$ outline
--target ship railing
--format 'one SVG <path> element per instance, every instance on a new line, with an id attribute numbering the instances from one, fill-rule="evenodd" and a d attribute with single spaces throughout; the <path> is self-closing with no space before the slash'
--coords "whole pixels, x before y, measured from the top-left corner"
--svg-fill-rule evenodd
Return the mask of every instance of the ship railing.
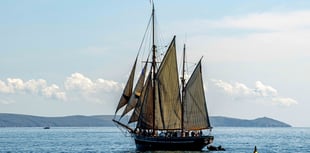
<path id="1" fill-rule="evenodd" d="M 152 129 L 143 129 L 135 128 L 132 134 L 139 135 L 147 137 L 180 137 L 195 137 L 208 136 L 204 134 L 202 130 L 195 130 L 183 131 L 182 133 L 182 130 L 156 130 L 154 133 Z M 208 134 L 211 135 L 211 132 Z"/>

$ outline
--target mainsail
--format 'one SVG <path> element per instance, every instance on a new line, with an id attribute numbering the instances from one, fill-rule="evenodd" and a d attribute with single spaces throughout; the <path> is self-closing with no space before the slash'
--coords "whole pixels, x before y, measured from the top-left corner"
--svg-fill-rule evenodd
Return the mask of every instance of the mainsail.
<path id="1" fill-rule="evenodd" d="M 181 129 L 181 100 L 179 83 L 179 79 L 177 63 L 176 52 L 175 41 L 175 37 L 174 37 L 159 68 L 156 78 L 156 88 L 158 91 L 155 98 L 155 113 L 157 114 L 155 120 L 155 125 L 156 129 Z"/>
<path id="2" fill-rule="evenodd" d="M 143 128 L 150 128 L 166 130 L 169 129 L 181 129 L 181 103 L 179 89 L 178 73 L 176 57 L 175 39 L 173 39 L 160 66 L 156 76 L 155 85 L 153 89 L 152 86 L 150 78 L 146 85 L 145 96 L 140 107 L 140 114 L 138 122 L 138 127 Z M 153 125 L 153 120 L 155 120 L 155 125 Z M 155 93 L 155 97 L 153 94 Z M 154 93 L 153 91 L 155 89 Z M 155 106 L 155 108 L 152 107 Z M 155 116 L 152 115 L 155 114 Z"/>

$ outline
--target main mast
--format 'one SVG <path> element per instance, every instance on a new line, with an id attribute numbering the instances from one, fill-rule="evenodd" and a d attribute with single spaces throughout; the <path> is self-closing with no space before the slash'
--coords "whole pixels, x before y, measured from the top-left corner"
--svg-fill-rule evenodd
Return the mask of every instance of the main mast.
<path id="1" fill-rule="evenodd" d="M 152 85 L 153 91 L 153 122 L 152 120 L 153 124 L 153 135 L 155 135 L 155 106 L 155 86 L 156 70 L 156 53 L 155 36 L 155 13 L 154 4 L 152 1 L 152 54 L 153 52 L 152 60 L 152 64 L 153 78 L 152 82 L 153 86 Z"/>
<path id="2" fill-rule="evenodd" d="M 182 96 L 181 111 L 181 127 L 182 133 L 183 135 L 184 129 L 184 103 L 183 105 L 184 99 L 183 99 L 185 95 L 185 49 L 186 47 L 184 43 L 183 54 L 183 61 L 182 66 L 183 64 L 182 73 L 181 81 L 182 85 L 182 93 L 181 97 Z"/>

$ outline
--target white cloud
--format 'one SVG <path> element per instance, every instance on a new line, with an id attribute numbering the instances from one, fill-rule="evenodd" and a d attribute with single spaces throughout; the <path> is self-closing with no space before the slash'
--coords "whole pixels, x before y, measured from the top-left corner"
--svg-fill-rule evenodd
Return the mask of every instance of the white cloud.
<path id="1" fill-rule="evenodd" d="M 235 16 L 228 16 L 211 20 L 202 18 L 203 19 L 196 19 L 188 21 L 185 21 L 174 23 L 174 27 L 176 27 L 178 31 L 184 31 L 184 29 L 189 29 L 191 34 L 199 34 L 203 32 L 208 32 L 215 29 L 226 30 L 240 30 L 237 32 L 242 34 L 242 30 L 249 30 L 252 32 L 267 32 L 292 31 L 308 29 L 310 28 L 310 10 L 304 11 L 279 12 L 263 12 L 255 13 L 257 12 Z M 187 28 L 189 27 L 196 27 L 194 28 Z M 219 33 L 222 34 L 224 33 Z"/>
<path id="2" fill-rule="evenodd" d="M 11 93 L 14 91 L 11 91 L 10 87 L 6 85 L 6 83 L 0 80 L 0 92 L 3 93 Z"/>
<path id="3" fill-rule="evenodd" d="M 279 31 L 297 29 L 309 28 L 310 24 L 310 11 L 296 11 L 292 12 L 272 12 L 254 13 L 243 16 L 227 16 L 220 20 L 208 22 L 211 26 L 225 28 L 232 28 L 249 29 L 254 30 L 252 29 L 261 30 L 268 30 Z"/>
<path id="4" fill-rule="evenodd" d="M 260 100 L 270 102 L 274 104 L 284 105 L 285 106 L 289 106 L 295 104 L 297 104 L 297 101 L 291 98 L 286 98 L 280 97 L 276 89 L 271 86 L 263 84 L 261 81 L 256 81 L 255 86 L 254 88 L 250 88 L 248 87 L 244 84 L 238 82 L 234 83 L 229 83 L 221 80 L 217 80 L 213 79 L 211 81 L 222 91 L 235 98 L 235 99 L 242 100 Z"/>
<path id="5" fill-rule="evenodd" d="M 42 89 L 42 94 L 47 97 L 49 98 L 53 98 L 61 100 L 66 101 L 66 93 L 61 91 L 59 87 L 57 85 L 53 84 L 50 86 L 46 87 Z"/>
<path id="6" fill-rule="evenodd" d="M 296 30 L 298 31 L 276 32 L 254 33 L 248 33 L 247 35 L 239 36 L 233 35 L 229 36 L 215 37 L 204 37 L 193 38 L 192 42 L 196 42 L 198 43 L 202 40 L 206 40 L 205 43 L 197 44 L 195 44 L 195 48 L 193 50 L 201 50 L 201 48 L 206 48 L 202 51 L 207 51 L 208 58 L 212 61 L 266 61 L 282 59 L 298 58 L 310 56 L 310 47 L 307 42 L 310 38 L 310 30 Z M 201 46 L 203 44 L 206 46 Z"/>
<path id="7" fill-rule="evenodd" d="M 297 101 L 291 98 L 282 98 L 278 97 L 276 98 L 272 98 L 272 101 L 276 104 L 281 104 L 287 106 L 289 106 L 293 104 L 298 104 Z"/>
<path id="8" fill-rule="evenodd" d="M 78 93 L 77 97 L 79 98 L 83 98 L 84 100 L 96 102 L 100 103 L 102 102 L 109 101 L 106 99 L 111 99 L 111 98 L 116 96 L 121 90 L 123 88 L 121 84 L 111 80 L 105 80 L 100 78 L 95 80 L 92 80 L 82 74 L 78 73 L 75 73 L 66 79 L 65 84 L 64 82 L 66 91 L 71 92 L 71 94 L 75 94 Z"/>
<path id="9" fill-rule="evenodd" d="M 97 79 L 95 83 L 96 84 L 98 89 L 102 89 L 107 92 L 112 92 L 119 91 L 123 88 L 122 85 L 123 84 L 120 84 L 117 82 L 111 80 Z"/>
<path id="10" fill-rule="evenodd" d="M 26 82 L 19 78 L 8 78 L 6 83 L 0 80 L 0 93 L 9 94 L 29 93 L 35 95 L 42 95 L 47 98 L 54 98 L 60 100 L 66 100 L 66 96 L 65 92 L 61 91 L 61 90 L 57 85 L 53 84 L 50 86 L 48 86 L 46 81 L 42 79 L 35 80 L 31 80 L 27 81 Z"/>
<path id="11" fill-rule="evenodd" d="M 217 80 L 214 79 L 210 80 L 214 83 L 215 83 L 216 86 L 221 88 L 222 89 L 226 92 L 230 94 L 233 94 L 234 91 L 238 91 L 236 90 L 234 90 L 234 86 L 229 83 L 225 82 L 221 80 Z"/>
<path id="12" fill-rule="evenodd" d="M 192 31 L 187 31 L 188 36 L 187 39 L 189 50 L 194 58 L 201 56 L 204 51 L 209 61 L 260 61 L 297 58 L 310 57 L 310 47 L 307 40 L 310 40 L 310 11 L 296 11 L 292 12 L 274 12 L 252 13 L 247 15 L 237 16 L 229 16 L 219 19 L 213 20 L 199 19 L 174 23 L 181 35 L 186 30 L 190 29 Z"/>
<path id="13" fill-rule="evenodd" d="M 94 83 L 90 79 L 79 73 L 75 73 L 73 74 L 69 77 L 66 79 L 65 84 L 65 88 L 68 90 L 81 90 L 87 92 L 92 92 L 92 91 L 94 87 Z"/>
<path id="14" fill-rule="evenodd" d="M 92 81 L 90 78 L 86 77 L 82 74 L 78 73 L 75 73 L 66 79 L 65 84 L 65 88 L 68 90 L 79 90 L 85 92 L 96 92 L 99 90 L 103 90 L 106 92 L 111 92 L 118 91 L 123 88 L 122 87 L 121 84 L 111 80 L 105 80 L 100 78 L 96 80 Z"/>
<path id="15" fill-rule="evenodd" d="M 259 94 L 260 96 L 265 97 L 274 97 L 278 95 L 278 94 L 277 90 L 272 87 L 268 85 L 264 85 L 262 82 L 258 81 L 256 81 L 255 86 L 256 84 L 254 92 Z"/>
<path id="16" fill-rule="evenodd" d="M 43 79 L 23 81 L 22 79 L 18 78 L 8 78 L 6 82 L 0 80 L 0 93 L 5 94 L 30 94 L 35 95 L 42 96 L 46 98 L 54 99 L 64 101 L 73 101 L 77 100 L 82 101 L 102 103 L 102 102 L 106 102 L 119 96 L 120 91 L 123 89 L 123 85 L 117 82 L 111 80 L 107 80 L 100 78 L 93 80 L 87 77 L 80 73 L 74 73 L 64 81 L 64 90 L 58 85 L 54 84 L 48 85 L 46 80 Z M 2 100 L 0 103 L 5 104 L 11 104 L 10 100 Z"/>
<path id="17" fill-rule="evenodd" d="M 22 90 L 24 89 L 24 85 L 23 80 L 16 78 L 8 78 L 7 80 L 8 84 L 8 88 L 9 87 L 11 92 L 18 91 L 18 90 Z"/>
<path id="18" fill-rule="evenodd" d="M 46 87 L 47 87 L 47 83 L 46 81 L 42 79 L 37 79 L 39 80 L 30 80 L 26 82 L 25 83 L 24 85 L 26 90 L 34 94 L 36 94 L 40 92 L 40 90 Z"/>

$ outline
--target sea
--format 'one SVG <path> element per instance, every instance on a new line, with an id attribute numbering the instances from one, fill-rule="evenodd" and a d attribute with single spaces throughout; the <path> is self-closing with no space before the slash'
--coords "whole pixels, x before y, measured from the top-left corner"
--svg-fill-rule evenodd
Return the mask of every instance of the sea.
<path id="1" fill-rule="evenodd" d="M 0 152 L 3 153 L 80 153 L 134 153 L 136 152 L 134 140 L 125 132 L 115 127 L 52 127 L 49 129 L 43 129 L 43 127 L 31 127 L 13 128 L 0 128 Z M 225 153 L 253 153 L 254 147 L 256 146 L 259 153 L 310 153 L 310 128 L 256 128 L 218 127 L 212 129 L 212 135 L 215 136 L 213 146 L 221 146 L 226 149 Z M 153 151 L 149 153 L 187 153 L 191 151 Z M 207 152 L 211 153 L 217 151 L 209 151 L 205 147 L 201 152 Z"/>

